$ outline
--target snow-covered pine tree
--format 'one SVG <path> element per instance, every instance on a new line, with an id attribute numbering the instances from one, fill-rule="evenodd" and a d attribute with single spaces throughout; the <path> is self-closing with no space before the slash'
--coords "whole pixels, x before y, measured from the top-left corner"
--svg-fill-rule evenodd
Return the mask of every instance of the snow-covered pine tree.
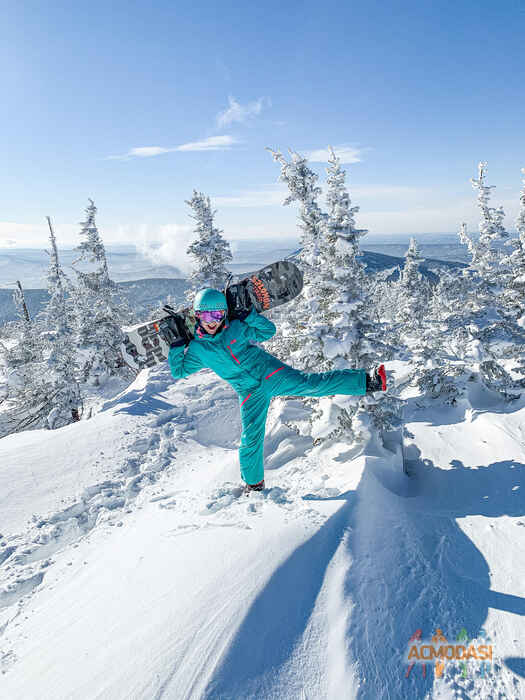
<path id="1" fill-rule="evenodd" d="M 224 238 L 221 230 L 214 226 L 214 217 L 216 213 L 211 207 L 210 198 L 194 189 L 192 199 L 186 202 L 194 212 L 190 215 L 196 223 L 194 231 L 197 236 L 196 240 L 188 247 L 187 252 L 194 260 L 195 266 L 189 278 L 191 286 L 185 295 L 188 304 L 192 305 L 195 294 L 198 290 L 207 287 L 223 289 L 229 275 L 226 264 L 232 260 L 230 245 Z"/>
<path id="2" fill-rule="evenodd" d="M 78 360 L 81 372 L 81 381 L 87 381 L 96 385 L 104 381 L 107 376 L 121 372 L 128 373 L 122 361 L 120 346 L 123 336 L 120 326 L 129 320 L 129 312 L 126 304 L 118 295 L 116 284 L 110 279 L 104 246 L 95 222 L 97 208 L 90 198 L 86 211 L 86 219 L 81 225 L 80 236 L 84 238 L 78 247 L 81 255 L 72 265 L 82 264 L 84 269 L 75 268 L 78 284 L 75 288 L 73 299 L 75 310 L 75 340 L 78 346 Z"/>
<path id="3" fill-rule="evenodd" d="M 60 264 L 56 239 L 50 217 L 46 217 L 48 222 L 50 233 L 49 237 L 51 247 L 50 251 L 46 251 L 49 257 L 49 265 L 47 275 L 47 288 L 49 296 L 49 300 L 45 308 L 44 315 L 46 325 L 58 334 L 70 333 L 72 320 L 71 311 L 67 303 L 67 298 L 68 292 L 71 293 L 71 285 Z"/>
<path id="4" fill-rule="evenodd" d="M 279 330 L 273 341 L 269 346 L 272 352 L 283 358 L 293 359 L 295 368 L 303 369 L 318 368 L 322 358 L 322 346 L 320 338 L 323 323 L 318 319 L 320 301 L 319 292 L 321 263 L 320 248 L 326 214 L 321 211 L 317 201 L 321 190 L 317 185 L 318 176 L 308 166 L 306 158 L 290 149 L 290 161 L 286 160 L 281 152 L 266 148 L 281 167 L 279 179 L 287 184 L 289 192 L 283 203 L 284 207 L 296 201 L 299 206 L 300 249 L 294 260 L 303 272 L 304 282 L 302 294 L 286 305 L 286 314 L 276 310 L 272 313 L 272 318 L 276 320 Z"/>
<path id="5" fill-rule="evenodd" d="M 405 263 L 401 273 L 401 282 L 405 290 L 409 291 L 412 295 L 416 296 L 416 291 L 420 288 L 422 280 L 422 275 L 419 269 L 420 264 L 425 260 L 421 256 L 419 246 L 415 238 L 411 237 L 408 249 L 405 255 Z"/>
<path id="6" fill-rule="evenodd" d="M 463 299 L 462 310 L 464 309 L 466 300 L 469 294 L 469 290 L 471 285 L 469 272 L 462 269 L 449 269 L 441 268 L 439 272 L 439 278 L 436 284 L 431 287 L 431 296 L 429 302 L 429 319 L 434 322 L 439 321 L 444 321 L 450 316 L 458 312 L 458 305 L 461 299 Z"/>
<path id="7" fill-rule="evenodd" d="M 369 282 L 359 258 L 361 254 L 359 240 L 369 232 L 365 229 L 357 229 L 354 216 L 359 212 L 359 206 L 353 206 L 345 183 L 346 173 L 333 149 L 329 147 L 326 200 L 328 211 L 323 223 L 319 245 L 321 262 L 318 281 L 320 334 L 323 369 L 363 368 L 370 369 L 391 356 L 391 349 L 384 341 L 382 324 L 372 318 L 373 310 Z M 343 399 L 344 408 L 339 415 L 339 427 L 330 437 L 335 437 L 344 431 L 347 436 L 358 437 L 364 422 L 364 408 L 377 427 L 386 430 L 392 427 L 398 407 L 397 401 L 379 395 L 375 398 L 368 396 L 365 400 Z M 341 397 L 323 400 L 324 405 L 341 403 Z"/>
<path id="8" fill-rule="evenodd" d="M 486 163 L 479 163 L 479 178 L 471 180 L 473 187 L 478 190 L 478 201 L 481 214 L 479 241 L 467 234 L 466 225 L 462 224 L 459 234 L 460 241 L 467 246 L 471 256 L 470 266 L 458 276 L 455 284 L 451 276 L 436 287 L 432 308 L 440 330 L 435 329 L 428 343 L 432 350 L 433 365 L 439 365 L 440 377 L 435 374 L 433 366 L 419 374 L 419 384 L 435 397 L 436 393 L 430 384 L 439 388 L 439 396 L 446 390 L 451 398 L 462 382 L 456 381 L 456 376 L 469 374 L 472 380 L 477 373 L 484 385 L 508 400 L 518 397 L 521 389 L 520 383 L 513 380 L 505 367 L 505 361 L 513 357 L 525 341 L 523 331 L 506 313 L 502 292 L 509 278 L 508 264 L 502 245 L 509 235 L 503 227 L 503 208 L 489 208 L 490 187 L 485 184 Z M 434 313 L 440 306 L 441 310 L 438 316 Z"/>
<path id="9" fill-rule="evenodd" d="M 280 333 L 275 338 L 270 350 L 287 361 L 292 360 L 294 366 L 309 371 L 320 371 L 335 368 L 371 367 L 377 360 L 380 353 L 376 344 L 378 326 L 370 321 L 367 311 L 367 283 L 363 268 L 357 258 L 359 254 L 359 238 L 367 232 L 356 228 L 354 216 L 359 207 L 352 207 L 350 198 L 345 186 L 345 171 L 341 169 L 339 160 L 331 149 L 328 170 L 328 214 L 322 212 L 316 200 L 321 191 L 317 184 L 317 176 L 308 166 L 306 158 L 292 151 L 289 163 L 280 152 L 270 151 L 281 166 L 281 180 L 287 183 L 290 194 L 285 201 L 285 206 L 296 200 L 299 204 L 299 225 L 302 231 L 301 248 L 296 258 L 304 273 L 305 281 L 302 294 L 287 305 L 279 324 Z M 319 401 L 304 398 L 303 403 L 313 408 L 310 424 L 310 434 L 317 439 L 331 438 L 344 433 L 351 442 L 358 436 L 365 420 L 354 420 L 360 404 L 358 399 L 325 397 Z M 390 408 L 370 399 L 365 402 L 376 423 L 386 425 L 390 419 Z"/>
<path id="10" fill-rule="evenodd" d="M 417 336 L 421 330 L 424 322 L 428 315 L 428 309 L 432 291 L 430 282 L 420 273 L 420 265 L 424 260 L 421 256 L 419 247 L 416 239 L 412 236 L 405 257 L 405 264 L 400 272 L 400 276 L 397 286 L 397 320 L 402 325 L 404 334 Z"/>
<path id="11" fill-rule="evenodd" d="M 520 208 L 518 216 L 516 220 L 516 227 L 518 236 L 510 242 L 514 249 L 506 260 L 510 269 L 507 286 L 504 292 L 504 302 L 506 310 L 518 323 L 521 327 L 525 327 L 525 216 L 525 168 L 521 170 L 523 177 L 522 182 L 523 186 L 520 195 Z"/>
<path id="12" fill-rule="evenodd" d="M 307 158 L 290 149 L 290 161 L 286 160 L 281 152 L 266 148 L 280 165 L 281 169 L 279 179 L 287 185 L 289 194 L 283 203 L 284 207 L 296 201 L 299 206 L 299 227 L 302 233 L 300 241 L 300 249 L 298 260 L 305 276 L 306 285 L 310 282 L 309 277 L 320 265 L 320 247 L 323 234 L 323 226 L 326 216 L 321 210 L 317 201 L 321 191 L 317 184 L 318 177 L 316 173 L 309 168 Z"/>
<path id="13" fill-rule="evenodd" d="M 48 353 L 46 358 L 48 370 L 53 387 L 53 403 L 46 418 L 49 429 L 57 428 L 77 420 L 81 412 L 81 398 L 77 375 L 76 357 L 73 341 L 73 318 L 67 292 L 71 293 L 71 286 L 60 265 L 56 240 L 50 217 L 47 217 L 50 231 L 50 240 L 51 248 L 49 252 L 50 262 L 47 276 L 49 300 L 43 313 Z"/>
<path id="14" fill-rule="evenodd" d="M 470 268 L 478 274 L 472 280 L 472 293 L 469 299 L 473 314 L 468 330 L 479 345 L 479 372 L 486 386 L 502 395 L 506 400 L 516 398 L 520 393 L 520 387 L 509 375 L 501 361 L 515 355 L 517 348 L 524 343 L 523 331 L 507 313 L 504 293 L 512 276 L 509 267 L 509 257 L 504 253 L 503 245 L 510 236 L 503 226 L 504 212 L 502 207 L 493 208 L 489 206 L 490 191 L 493 187 L 485 185 L 486 162 L 481 162 L 478 167 L 479 177 L 471 180 L 473 187 L 478 190 L 478 203 L 481 213 L 479 241 L 474 241 L 468 237 L 463 226 L 461 233 L 462 242 L 466 243 L 472 256 Z"/>
<path id="15" fill-rule="evenodd" d="M 467 245 L 472 257 L 469 267 L 478 274 L 480 283 L 476 289 L 479 305 L 483 306 L 494 301 L 494 296 L 500 293 L 501 288 L 505 286 L 505 282 L 508 271 L 506 265 L 502 265 L 505 256 L 502 244 L 508 239 L 509 235 L 503 225 L 504 211 L 501 206 L 496 208 L 489 206 L 490 191 L 495 186 L 487 186 L 485 182 L 487 166 L 487 162 L 480 162 L 478 166 L 478 179 L 471 178 L 472 187 L 478 192 L 477 198 L 481 216 L 479 226 L 479 239 L 475 240 L 468 235 L 464 225 L 460 231 L 460 241 Z"/>
<path id="16" fill-rule="evenodd" d="M 327 193 L 326 198 L 328 209 L 319 243 L 321 262 L 318 277 L 319 308 L 318 317 L 322 325 L 321 339 L 322 347 L 322 366 L 327 369 L 370 366 L 378 358 L 367 338 L 374 334 L 376 326 L 369 317 L 368 282 L 364 268 L 359 259 L 360 255 L 359 240 L 369 232 L 356 227 L 354 216 L 359 210 L 359 206 L 353 206 L 345 184 L 345 172 L 331 147 L 327 171 Z"/>
<path id="17" fill-rule="evenodd" d="M 66 290 L 68 281 L 60 266 L 55 236 L 48 216 L 51 246 L 49 271 L 47 276 L 49 300 L 43 311 L 34 319 L 29 319 L 21 288 L 14 297 L 20 318 L 14 342 L 5 353 L 8 376 L 8 408 L 3 425 L 3 432 L 17 432 L 30 428 L 57 428 L 78 419 L 81 402 L 80 393 L 75 373 L 75 363 L 71 333 L 71 317 L 68 312 Z"/>
<path id="18" fill-rule="evenodd" d="M 5 364 L 9 371 L 13 386 L 22 383 L 16 378 L 27 370 L 30 374 L 30 370 L 26 368 L 33 363 L 42 362 L 44 355 L 44 344 L 42 334 L 42 323 L 39 317 L 31 318 L 28 309 L 23 288 L 18 280 L 17 287 L 13 293 L 13 300 L 18 316 L 17 321 L 10 325 L 8 346 L 5 351 Z"/>
<path id="19" fill-rule="evenodd" d="M 504 303 L 506 312 L 520 329 L 525 329 L 525 203 L 525 167 L 521 170 L 523 177 L 522 182 L 523 186 L 520 195 L 520 207 L 518 216 L 516 220 L 517 238 L 512 240 L 511 243 L 514 249 L 508 259 L 510 271 L 507 286 L 504 293 Z M 523 378 L 519 381 L 520 386 L 525 386 L 525 339 L 521 338 L 521 344 L 517 344 L 514 350 L 514 358 L 517 363 L 512 369 Z"/>
<path id="20" fill-rule="evenodd" d="M 6 345 L 2 346 L 7 385 L 7 393 L 5 400 L 7 404 L 0 429 L 0 437 L 13 432 L 18 432 L 33 427 L 43 427 L 45 418 L 49 410 L 49 398 L 52 394 L 52 386 L 46 371 L 45 353 L 46 347 L 41 318 L 30 319 L 21 284 L 13 296 L 19 319 L 11 328 L 10 336 Z"/>

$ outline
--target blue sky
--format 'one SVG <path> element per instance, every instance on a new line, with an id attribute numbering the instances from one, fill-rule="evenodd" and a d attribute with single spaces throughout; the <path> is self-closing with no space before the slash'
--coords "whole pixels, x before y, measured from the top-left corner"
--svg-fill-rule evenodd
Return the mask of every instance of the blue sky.
<path id="1" fill-rule="evenodd" d="M 324 181 L 323 149 L 331 143 L 343 156 L 353 203 L 361 207 L 358 224 L 377 234 L 455 231 L 463 220 L 476 229 L 478 217 L 469 178 L 476 176 L 478 160 L 488 160 L 488 182 L 496 186 L 493 203 L 505 206 L 508 228 L 514 227 L 525 157 L 523 123 L 525 114 L 524 69 L 525 4 L 519 0 L 496 2 L 272 2 L 256 3 L 176 2 L 48 3 L 19 1 L 3 3 L 0 52 L 3 108 L 0 112 L 0 244 L 34 245 L 46 235 L 44 216 L 51 214 L 62 244 L 73 243 L 89 196 L 99 207 L 98 223 L 106 242 L 159 242 L 180 249 L 192 235 L 186 203 L 194 187 L 210 195 L 218 211 L 216 221 L 230 239 L 296 236 L 296 209 L 281 207 L 283 188 L 277 182 L 279 170 L 264 146 L 313 154 L 312 165 Z"/>

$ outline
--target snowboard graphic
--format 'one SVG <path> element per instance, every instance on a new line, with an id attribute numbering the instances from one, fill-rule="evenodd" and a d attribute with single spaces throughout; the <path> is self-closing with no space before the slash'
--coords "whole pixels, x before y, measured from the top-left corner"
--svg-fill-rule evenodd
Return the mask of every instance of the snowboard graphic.
<path id="1" fill-rule="evenodd" d="M 298 295 L 303 287 L 303 274 L 294 263 L 289 261 L 278 261 L 248 274 L 230 279 L 224 291 L 227 299 L 229 317 L 240 311 L 253 305 L 259 313 L 286 303 Z M 177 311 L 168 306 L 164 306 L 168 316 L 124 329 L 125 339 L 121 347 L 124 361 L 135 369 L 150 367 L 167 360 L 169 347 L 161 332 L 161 324 L 168 324 L 174 339 L 183 337 L 192 338 L 195 324 L 193 309 L 187 308 Z"/>

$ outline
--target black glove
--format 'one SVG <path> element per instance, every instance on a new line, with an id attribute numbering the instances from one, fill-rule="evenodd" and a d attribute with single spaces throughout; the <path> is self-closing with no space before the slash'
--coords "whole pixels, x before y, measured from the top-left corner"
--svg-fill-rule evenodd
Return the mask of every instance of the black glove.
<path id="1" fill-rule="evenodd" d="M 379 391 L 386 391 L 387 384 L 386 381 L 386 373 L 384 365 L 381 365 L 373 371 L 372 374 L 366 374 L 366 393 L 371 393 Z"/>
<path id="2" fill-rule="evenodd" d="M 244 320 L 251 312 L 253 306 L 253 302 L 246 281 L 227 288 L 226 295 L 228 304 L 229 318 L 231 320 Z"/>
<path id="3" fill-rule="evenodd" d="M 184 322 L 179 316 L 170 316 L 163 319 L 159 324 L 159 333 L 169 345 L 170 347 L 179 347 L 183 345 L 187 345 L 191 340 Z"/>

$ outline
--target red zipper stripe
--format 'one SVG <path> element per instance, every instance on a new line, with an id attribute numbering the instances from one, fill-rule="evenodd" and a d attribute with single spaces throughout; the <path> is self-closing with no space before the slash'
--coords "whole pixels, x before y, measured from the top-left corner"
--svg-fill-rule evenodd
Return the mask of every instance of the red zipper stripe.
<path id="1" fill-rule="evenodd" d="M 242 402 L 241 405 L 242 406 L 247 400 L 251 395 L 251 394 L 252 393 L 248 394 Z"/>
<path id="2" fill-rule="evenodd" d="M 265 379 L 269 379 L 272 376 L 277 372 L 285 368 L 284 367 L 284 366 L 281 367 L 275 370 L 265 377 Z"/>
<path id="3" fill-rule="evenodd" d="M 236 338 L 235 340 L 234 338 L 228 346 L 229 349 L 232 356 L 237 363 L 240 364 L 240 362 L 231 349 L 230 345 L 236 342 Z"/>

